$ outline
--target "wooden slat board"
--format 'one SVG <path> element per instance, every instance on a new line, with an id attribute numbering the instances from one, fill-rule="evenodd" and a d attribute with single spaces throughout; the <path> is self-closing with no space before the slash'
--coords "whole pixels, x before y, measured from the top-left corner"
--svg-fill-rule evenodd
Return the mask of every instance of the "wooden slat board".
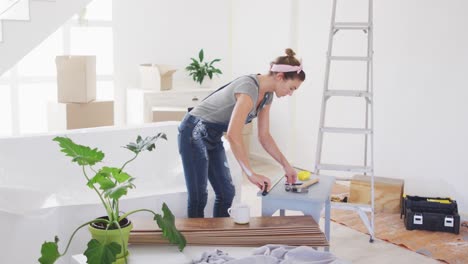
<path id="1" fill-rule="evenodd" d="M 179 231 L 207 231 L 230 230 L 276 229 L 281 228 L 295 228 L 304 227 L 308 228 L 313 227 L 319 228 L 317 224 L 311 216 L 277 216 L 275 217 L 252 217 L 249 224 L 235 224 L 232 219 L 228 217 L 212 218 L 194 218 L 176 219 L 175 224 Z M 134 227 L 131 232 L 159 230 L 153 221 L 149 221 L 147 222 L 141 222 L 133 223 Z"/>
<path id="2" fill-rule="evenodd" d="M 203 218 L 181 219 L 176 220 L 176 225 L 178 229 L 185 237 L 188 245 L 221 245 L 250 246 L 261 246 L 267 244 L 303 245 L 310 246 L 328 246 L 328 242 L 315 221 L 309 216 L 281 216 L 277 217 L 254 217 L 250 219 L 250 223 L 245 225 L 235 224 L 231 218 Z M 161 232 L 153 222 L 149 223 L 134 223 L 134 228 L 130 235 L 129 243 L 136 244 L 168 244 L 169 242 L 163 237 Z"/>

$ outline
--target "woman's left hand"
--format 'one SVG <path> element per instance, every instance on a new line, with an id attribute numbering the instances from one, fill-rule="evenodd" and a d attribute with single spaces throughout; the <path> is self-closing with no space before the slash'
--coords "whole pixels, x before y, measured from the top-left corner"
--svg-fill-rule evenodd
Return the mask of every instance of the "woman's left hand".
<path id="1" fill-rule="evenodd" d="M 285 167 L 284 168 L 285 172 L 285 176 L 287 179 L 287 183 L 292 184 L 296 182 L 297 180 L 297 173 L 295 169 L 289 165 Z"/>

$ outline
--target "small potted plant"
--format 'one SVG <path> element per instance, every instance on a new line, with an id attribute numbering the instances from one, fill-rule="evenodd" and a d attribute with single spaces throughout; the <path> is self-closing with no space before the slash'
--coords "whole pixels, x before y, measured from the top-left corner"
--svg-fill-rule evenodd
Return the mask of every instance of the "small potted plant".
<path id="1" fill-rule="evenodd" d="M 137 212 L 148 212 L 152 214 L 155 221 L 162 230 L 165 237 L 172 243 L 178 245 L 180 252 L 185 248 L 186 241 L 183 235 L 176 229 L 174 216 L 165 203 L 162 205 L 163 216 L 148 209 L 138 209 L 123 214 L 119 209 L 119 200 L 131 189 L 135 187 L 133 183 L 134 178 L 124 171 L 125 167 L 131 162 L 135 160 L 142 151 L 152 151 L 155 147 L 155 142 L 160 138 L 167 140 L 165 133 L 160 133 L 155 136 L 142 139 L 139 135 L 135 143 L 130 143 L 123 147 L 133 152 L 134 156 L 119 167 L 103 167 L 95 170 L 94 166 L 104 159 L 105 154 L 97 148 L 91 149 L 90 147 L 76 144 L 68 137 L 56 137 L 52 140 L 57 141 L 64 155 L 71 157 L 72 161 L 82 167 L 83 174 L 87 181 L 87 186 L 96 192 L 108 215 L 87 222 L 75 229 L 68 242 L 65 250 L 61 255 L 58 250 L 58 237 L 56 236 L 53 242 L 44 242 L 41 249 L 41 256 L 38 261 L 42 264 L 52 264 L 59 258 L 65 255 L 74 236 L 79 229 L 87 226 L 93 238 L 88 242 L 85 254 L 88 264 L 96 264 L 127 263 L 128 252 L 127 247 L 129 235 L 133 225 L 126 217 Z"/>
<path id="2" fill-rule="evenodd" d="M 204 61 L 204 53 L 203 49 L 201 49 L 198 55 L 198 59 L 194 58 L 191 58 L 192 62 L 185 68 L 189 73 L 189 76 L 191 76 L 193 80 L 201 85 L 208 75 L 209 80 L 211 80 L 215 74 L 216 75 L 222 74 L 222 71 L 214 66 L 215 63 L 221 61 L 221 59 L 215 59 L 209 62 L 208 61 Z"/>

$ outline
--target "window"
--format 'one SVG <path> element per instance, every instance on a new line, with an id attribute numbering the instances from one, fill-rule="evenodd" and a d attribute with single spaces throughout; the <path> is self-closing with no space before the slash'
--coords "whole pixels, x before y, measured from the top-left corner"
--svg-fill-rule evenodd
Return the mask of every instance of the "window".
<path id="1" fill-rule="evenodd" d="M 55 77 L 56 75 L 55 56 L 62 53 L 63 47 L 62 37 L 63 31 L 62 29 L 59 29 L 55 32 L 44 41 L 26 56 L 17 64 L 18 74 L 21 77 L 34 76 L 38 76 L 45 77 L 43 76 Z"/>
<path id="2" fill-rule="evenodd" d="M 114 86 L 113 81 L 102 81 L 98 80 L 97 83 L 96 88 L 97 86 L 96 95 L 97 99 L 102 100 L 113 100 L 114 96 Z"/>
<path id="3" fill-rule="evenodd" d="M 11 135 L 12 133 L 12 128 L 11 123 L 12 125 L 11 103 L 11 99 L 10 86 L 6 85 L 0 85 L 0 136 L 4 136 Z"/>
<path id="4" fill-rule="evenodd" d="M 112 0 L 96 0 L 91 2 L 83 12 L 83 18 L 87 20 L 111 21 L 112 21 Z M 75 14 L 74 19 L 78 19 L 80 15 L 76 15 Z"/>
<path id="5" fill-rule="evenodd" d="M 2 81 L 9 80 L 11 73 L 10 75 L 10 71 L 8 71 L 6 72 L 0 76 L 0 84 Z"/>
<path id="6" fill-rule="evenodd" d="M 42 83 L 23 84 L 19 86 L 18 97 L 20 98 L 19 107 L 19 117 L 20 123 L 19 127 L 22 134 L 38 133 L 47 131 L 48 124 L 47 121 L 47 103 L 57 101 L 57 86 L 48 82 L 44 82 Z"/>
<path id="7" fill-rule="evenodd" d="M 70 54 L 83 55 L 96 55 L 96 69 L 97 75 L 111 75 L 113 72 L 113 43 L 112 28 L 102 27 L 75 27 L 75 26 L 70 29 Z"/>
<path id="8" fill-rule="evenodd" d="M 64 54 L 77 55 L 96 55 L 97 86 L 97 99 L 113 100 L 113 41 L 112 18 L 112 0 L 94 0 L 82 11 L 66 23 L 28 54 L 11 70 L 0 77 L 0 136 L 20 134 L 40 133 L 48 131 L 47 106 L 50 102 L 57 102 L 57 90 L 55 56 Z"/>

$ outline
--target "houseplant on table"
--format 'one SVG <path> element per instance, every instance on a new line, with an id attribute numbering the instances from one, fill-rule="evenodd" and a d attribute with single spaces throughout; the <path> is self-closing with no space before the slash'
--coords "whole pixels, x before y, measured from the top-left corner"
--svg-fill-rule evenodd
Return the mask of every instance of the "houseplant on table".
<path id="1" fill-rule="evenodd" d="M 179 250 L 183 250 L 186 244 L 184 236 L 176 229 L 174 216 L 165 203 L 162 205 L 163 216 L 148 209 L 139 209 L 125 213 L 119 212 L 119 200 L 131 189 L 135 187 L 133 183 L 134 178 L 124 171 L 125 167 L 131 162 L 135 160 L 141 152 L 155 150 L 155 143 L 159 138 L 167 139 L 165 133 L 160 133 L 155 136 L 142 139 L 139 135 L 136 141 L 123 146 L 135 155 L 120 167 L 103 167 L 97 170 L 93 166 L 104 160 L 105 154 L 97 148 L 91 149 L 90 147 L 76 144 L 68 137 L 56 137 L 52 140 L 57 142 L 65 155 L 71 157 L 72 161 L 82 167 L 83 174 L 87 181 L 87 186 L 96 192 L 107 213 L 106 217 L 100 217 L 85 223 L 75 229 L 68 242 L 66 248 L 61 255 L 58 250 L 58 236 L 51 242 L 44 242 L 41 249 L 41 256 L 38 261 L 42 264 L 51 264 L 66 253 L 74 236 L 78 230 L 84 227 L 88 227 L 93 238 L 88 242 L 85 254 L 88 264 L 96 264 L 127 263 L 127 247 L 129 235 L 132 225 L 126 217 L 137 212 L 148 212 L 152 214 L 155 221 L 162 230 L 165 237 L 172 243 L 178 245 Z"/>
<path id="2" fill-rule="evenodd" d="M 206 78 L 207 77 L 211 80 L 215 74 L 216 75 L 222 74 L 222 71 L 214 66 L 215 63 L 221 61 L 221 59 L 215 59 L 209 62 L 208 61 L 204 61 L 204 53 L 203 49 L 201 49 L 198 54 L 198 59 L 194 58 L 191 58 L 192 62 L 185 68 L 189 73 L 193 80 L 201 85 Z"/>

